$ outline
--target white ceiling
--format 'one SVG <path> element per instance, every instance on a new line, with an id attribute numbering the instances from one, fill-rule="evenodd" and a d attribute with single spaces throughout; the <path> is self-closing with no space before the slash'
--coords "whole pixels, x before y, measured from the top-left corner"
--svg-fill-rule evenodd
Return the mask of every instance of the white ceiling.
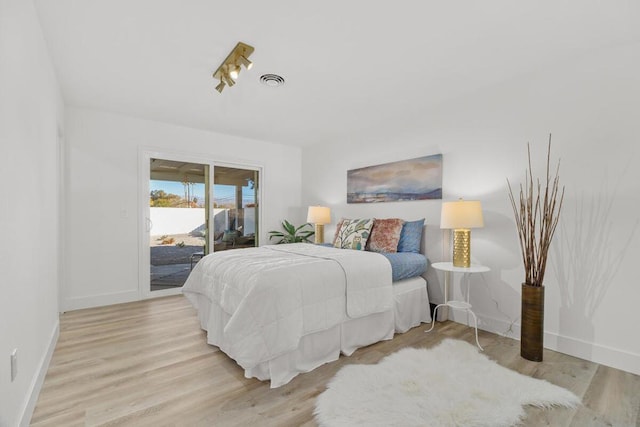
<path id="1" fill-rule="evenodd" d="M 259 1 L 156 0 L 35 0 L 67 105 L 100 109 L 139 117 L 269 141 L 301 146 L 330 141 L 342 141 L 394 134 L 399 126 L 419 125 L 422 114 L 442 103 L 542 68 L 585 55 L 595 49 L 639 40 L 640 15 L 638 1 L 550 0 L 524 2 L 509 0 L 397 1 L 329 0 L 313 2 L 294 0 Z M 237 85 L 218 94 L 211 74 L 239 40 L 254 46 L 253 70 L 241 72 Z M 276 73 L 286 78 L 286 85 L 274 89 L 258 82 L 263 73 Z"/>

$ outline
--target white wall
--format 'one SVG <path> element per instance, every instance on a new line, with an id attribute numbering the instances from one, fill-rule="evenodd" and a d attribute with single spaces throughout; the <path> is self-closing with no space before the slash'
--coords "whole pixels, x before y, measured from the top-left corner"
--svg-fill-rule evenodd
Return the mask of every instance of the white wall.
<path id="1" fill-rule="evenodd" d="M 565 206 L 546 275 L 545 346 L 584 358 L 640 374 L 640 343 L 637 332 L 640 316 L 637 306 L 640 296 L 635 264 L 640 257 L 640 157 L 640 121 L 637 116 L 640 96 L 640 60 L 637 43 L 590 51 L 587 56 L 570 58 L 530 72 L 429 111 L 408 111 L 403 123 L 388 123 L 398 131 L 393 140 L 369 140 L 335 141 L 303 150 L 303 204 L 327 204 L 333 208 L 333 222 L 341 216 L 398 216 L 409 219 L 425 216 L 428 222 L 429 257 L 433 262 L 450 257 L 440 249 L 442 233 L 439 229 L 440 203 L 436 201 L 357 205 L 346 205 L 346 171 L 353 168 L 439 153 L 444 155 L 444 198 L 451 201 L 459 197 L 482 200 L 486 227 L 472 232 L 472 261 L 492 267 L 490 273 L 473 277 L 472 302 L 482 321 L 481 328 L 519 338 L 520 290 L 523 274 L 513 216 L 507 195 L 506 178 L 516 183 L 522 179 L 526 164 L 526 142 L 531 141 L 535 165 L 541 174 L 545 158 L 548 133 L 553 133 L 553 158 L 562 158 L 561 179 L 566 188 Z M 436 302 L 441 299 L 442 278 L 430 272 L 430 293 Z M 404 131 L 417 123 L 421 130 L 414 132 Z M 327 240 L 334 230 L 327 225 Z"/>
<path id="2" fill-rule="evenodd" d="M 13 426 L 28 423 L 58 332 L 58 157 L 57 152 L 58 130 L 61 130 L 63 109 L 57 81 L 46 47 L 33 3 L 25 0 L 3 0 L 0 4 L 0 155 L 0 182 L 2 198 L 0 206 L 0 271 L 2 275 L 0 305 L 0 426 Z M 18 348 L 18 375 L 13 383 L 10 378 L 10 351 Z"/>
<path id="3" fill-rule="evenodd" d="M 67 310 L 133 300 L 138 298 L 138 275 L 139 197 L 148 198 L 147 194 L 138 194 L 138 179 L 139 151 L 144 148 L 167 152 L 187 153 L 226 162 L 246 163 L 263 167 L 262 186 L 265 198 L 261 203 L 264 224 L 260 234 L 262 244 L 267 243 L 267 231 L 278 228 L 281 220 L 298 214 L 300 204 L 301 160 L 300 149 L 246 139 L 86 109 L 68 108 L 66 112 L 66 123 L 68 166 L 67 209 L 67 253 L 66 260 L 67 282 L 63 292 L 63 308 Z"/>
<path id="4" fill-rule="evenodd" d="M 204 226 L 205 222 L 205 208 L 182 208 L 160 207 L 150 207 L 150 217 L 152 225 L 151 231 L 151 235 L 156 236 L 175 234 L 187 234 L 199 227 Z"/>
<path id="5" fill-rule="evenodd" d="M 205 223 L 205 208 L 182 208 L 160 207 L 150 207 L 150 216 L 152 227 L 150 232 L 152 236 L 158 236 L 174 234 L 187 234 L 200 227 L 204 227 Z M 243 235 L 246 235 L 255 233 L 255 208 L 243 208 L 244 222 Z M 228 229 L 228 209 L 222 209 L 214 208 L 213 212 L 215 219 L 215 230 L 224 230 Z M 218 224 L 219 221 L 222 225 Z"/>

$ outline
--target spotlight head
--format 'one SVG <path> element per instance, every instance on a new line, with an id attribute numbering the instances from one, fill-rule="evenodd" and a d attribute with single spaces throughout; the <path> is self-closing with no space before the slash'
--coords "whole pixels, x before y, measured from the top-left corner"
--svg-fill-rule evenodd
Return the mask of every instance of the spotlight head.
<path id="1" fill-rule="evenodd" d="M 235 85 L 235 81 L 234 80 L 230 75 L 230 73 L 225 73 L 223 74 L 222 75 L 222 81 L 226 83 L 229 87 L 231 87 Z"/>
<path id="2" fill-rule="evenodd" d="M 214 88 L 221 94 L 225 86 L 225 83 L 223 81 L 219 81 L 221 82 Z"/>
<path id="3" fill-rule="evenodd" d="M 238 78 L 240 70 L 240 67 L 236 65 L 232 65 L 234 66 L 229 66 L 229 75 L 232 79 L 236 80 Z"/>
<path id="4" fill-rule="evenodd" d="M 247 70 L 249 70 L 252 68 L 253 64 L 253 63 L 244 56 L 242 55 L 241 54 L 238 58 L 238 61 L 243 65 L 244 65 Z"/>

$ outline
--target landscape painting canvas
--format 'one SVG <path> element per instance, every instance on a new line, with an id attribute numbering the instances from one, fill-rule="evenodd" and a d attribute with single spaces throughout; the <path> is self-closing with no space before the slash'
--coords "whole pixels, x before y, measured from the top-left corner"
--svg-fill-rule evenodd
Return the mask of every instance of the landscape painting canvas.
<path id="1" fill-rule="evenodd" d="M 347 171 L 347 203 L 368 203 L 436 199 L 442 199 L 442 154 L 428 156 L 356 169 Z"/>

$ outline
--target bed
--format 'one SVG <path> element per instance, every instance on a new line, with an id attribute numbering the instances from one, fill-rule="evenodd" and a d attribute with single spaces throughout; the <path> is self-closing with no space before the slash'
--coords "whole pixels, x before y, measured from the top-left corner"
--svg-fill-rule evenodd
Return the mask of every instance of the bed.
<path id="1" fill-rule="evenodd" d="M 415 267 L 416 262 L 426 264 L 426 258 L 420 254 L 382 254 L 374 252 L 341 249 L 301 243 L 226 251 L 207 255 L 194 268 L 183 288 L 183 293 L 197 310 L 201 327 L 206 330 L 208 343 L 218 347 L 242 367 L 246 377 L 269 381 L 272 388 L 284 385 L 297 375 L 339 358 L 340 354 L 351 355 L 357 348 L 393 338 L 395 332 L 401 333 L 421 323 L 431 321 L 426 281 L 414 271 L 423 271 L 426 267 Z"/>

